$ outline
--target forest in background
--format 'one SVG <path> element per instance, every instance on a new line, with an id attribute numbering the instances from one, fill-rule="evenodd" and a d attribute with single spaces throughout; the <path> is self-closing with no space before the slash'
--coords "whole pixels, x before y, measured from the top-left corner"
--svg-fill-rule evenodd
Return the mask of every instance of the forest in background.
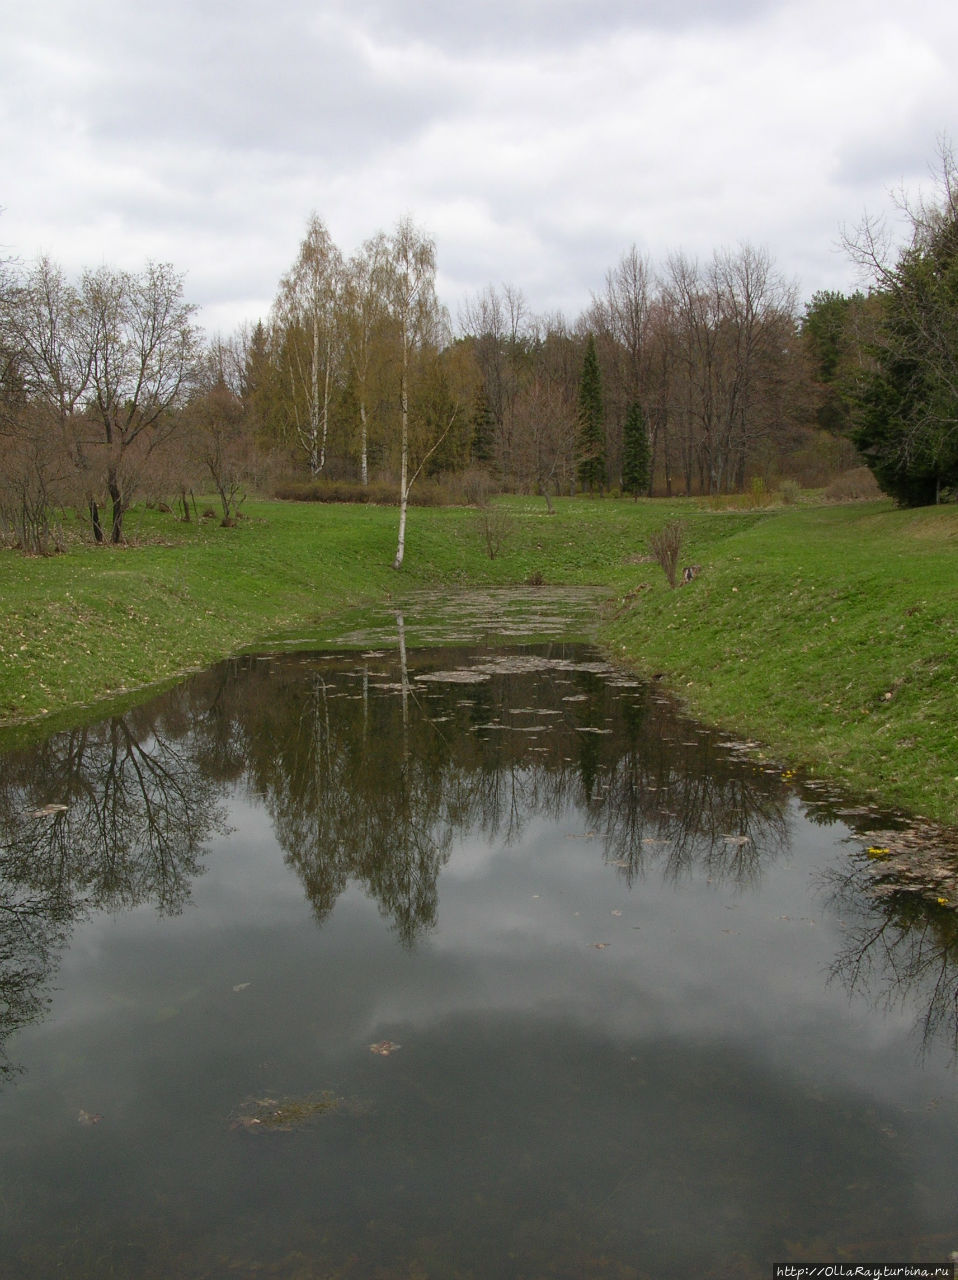
<path id="1" fill-rule="evenodd" d="M 0 532 L 5 543 L 34 553 L 55 550 L 59 540 L 58 510 L 81 509 L 96 541 L 123 542 L 123 516 L 137 498 L 169 503 L 187 520 L 198 516 L 195 494 L 218 493 L 223 523 L 232 523 L 244 495 L 397 502 L 445 499 L 483 503 L 492 492 L 685 496 L 781 491 L 786 500 L 868 465 L 881 487 L 905 506 L 942 501 L 958 482 L 958 219 L 954 159 L 945 146 L 934 200 L 904 206 L 911 231 L 905 248 L 890 248 L 879 223 L 866 221 L 846 246 L 874 283 L 864 294 L 817 293 L 803 306 L 766 251 L 749 245 L 717 250 L 704 263 L 677 252 L 656 265 L 632 247 L 608 271 L 582 316 L 538 315 L 517 287 L 491 284 L 451 317 L 436 293 L 436 243 L 407 217 L 347 258 L 317 214 L 309 219 L 296 258 L 279 281 L 270 314 L 226 337 L 204 338 L 175 266 L 150 263 L 136 273 L 101 267 L 71 281 L 55 262 L 5 263 L 0 278 Z"/>

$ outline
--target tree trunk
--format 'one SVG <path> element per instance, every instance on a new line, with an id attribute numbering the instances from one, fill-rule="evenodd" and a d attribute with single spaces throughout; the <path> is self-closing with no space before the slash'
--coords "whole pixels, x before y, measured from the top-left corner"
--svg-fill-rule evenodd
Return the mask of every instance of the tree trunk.
<path id="1" fill-rule="evenodd" d="M 115 546 L 122 542 L 123 534 L 122 525 L 123 527 L 124 505 L 116 471 L 111 469 L 108 479 L 108 489 L 112 502 L 112 526 L 111 541 Z"/>
<path id="2" fill-rule="evenodd" d="M 397 612 L 395 616 L 397 627 L 399 647 L 402 700 L 403 730 L 403 757 L 404 763 L 408 757 L 408 713 L 409 685 L 407 655 L 405 639 L 404 616 L 402 612 Z"/>
<path id="3" fill-rule="evenodd" d="M 311 382 L 309 412 L 310 428 L 310 469 L 314 477 L 322 470 L 323 460 L 318 446 L 319 434 L 319 394 L 318 379 L 319 357 L 319 329 L 318 318 L 314 316 L 313 323 L 313 343 L 311 367 Z"/>
<path id="4" fill-rule="evenodd" d="M 365 401 L 362 397 L 359 405 L 361 428 L 361 457 L 360 462 L 361 482 L 363 489 L 368 486 L 367 428 L 367 417 Z"/>
<path id="5" fill-rule="evenodd" d="M 98 505 L 95 498 L 90 498 L 89 503 L 89 508 L 92 528 L 95 542 L 99 543 L 103 543 L 104 539 L 104 534 L 100 518 Z"/>
<path id="6" fill-rule="evenodd" d="M 405 333 L 403 339 L 402 366 L 400 391 L 401 405 L 401 470 L 400 493 L 400 513 L 397 548 L 392 568 L 398 570 L 402 565 L 404 557 L 406 520 L 408 500 L 408 349 Z"/>
<path id="7" fill-rule="evenodd" d="M 402 474 L 400 496 L 400 511 L 397 548 L 396 555 L 392 565 L 393 569 L 398 570 L 402 565 L 404 557 L 406 521 L 407 515 L 408 494 L 407 485 L 407 451 L 404 444 L 402 463 Z"/>

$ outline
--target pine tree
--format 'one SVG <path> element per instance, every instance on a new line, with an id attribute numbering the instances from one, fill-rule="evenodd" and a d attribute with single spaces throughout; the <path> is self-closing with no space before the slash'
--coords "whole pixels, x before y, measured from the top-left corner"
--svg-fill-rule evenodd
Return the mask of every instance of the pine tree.
<path id="1" fill-rule="evenodd" d="M 629 493 L 636 497 L 641 493 L 647 491 L 650 483 L 650 467 L 651 455 L 650 444 L 643 411 L 639 403 L 633 402 L 629 407 L 624 425 L 623 444 L 622 489 L 624 493 Z"/>
<path id="2" fill-rule="evenodd" d="M 492 462 L 494 454 L 494 444 L 495 422 L 489 400 L 484 388 L 480 385 L 475 398 L 473 414 L 473 429 L 471 443 L 471 455 L 474 462 L 481 465 Z"/>
<path id="3" fill-rule="evenodd" d="M 579 460 L 578 473 L 580 483 L 591 492 L 597 487 L 601 492 L 605 484 L 605 447 L 604 414 L 601 385 L 601 378 L 594 338 L 591 333 L 587 341 L 579 392 L 578 415 L 579 428 L 578 443 Z"/>

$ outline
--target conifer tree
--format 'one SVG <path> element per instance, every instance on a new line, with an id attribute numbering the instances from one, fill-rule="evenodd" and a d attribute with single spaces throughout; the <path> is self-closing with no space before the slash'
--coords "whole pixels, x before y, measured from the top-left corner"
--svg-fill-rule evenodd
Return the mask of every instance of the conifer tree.
<path id="1" fill-rule="evenodd" d="M 596 488 L 601 491 L 605 483 L 605 446 L 604 413 L 601 384 L 601 378 L 594 338 L 590 333 L 587 342 L 579 391 L 578 412 L 579 433 L 578 438 L 578 474 L 580 483 L 591 492 Z"/>
<path id="2" fill-rule="evenodd" d="M 480 385 L 476 393 L 473 412 L 473 428 L 470 448 L 472 460 L 480 465 L 490 463 L 494 455 L 494 439 L 495 421 L 485 388 Z"/>
<path id="3" fill-rule="evenodd" d="M 623 492 L 632 494 L 636 499 L 640 492 L 647 492 L 650 482 L 650 465 L 651 455 L 649 439 L 642 408 L 638 402 L 632 402 L 629 407 L 624 425 L 623 444 L 622 487 Z"/>

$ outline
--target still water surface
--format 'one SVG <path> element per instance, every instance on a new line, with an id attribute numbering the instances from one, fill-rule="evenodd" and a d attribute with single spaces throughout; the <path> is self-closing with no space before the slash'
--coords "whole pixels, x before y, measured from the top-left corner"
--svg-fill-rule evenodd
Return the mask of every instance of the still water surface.
<path id="1" fill-rule="evenodd" d="M 0 1010 L 6 1055 L 0 1083 L 0 1276 L 168 1277 L 591 1278 L 768 1277 L 774 1261 L 943 1261 L 958 1244 L 953 912 L 871 895 L 867 844 L 786 773 L 758 766 L 732 742 L 682 717 L 656 687 L 627 680 L 590 651 L 557 643 L 523 650 L 280 654 L 224 664 L 140 708 L 0 760 Z"/>

